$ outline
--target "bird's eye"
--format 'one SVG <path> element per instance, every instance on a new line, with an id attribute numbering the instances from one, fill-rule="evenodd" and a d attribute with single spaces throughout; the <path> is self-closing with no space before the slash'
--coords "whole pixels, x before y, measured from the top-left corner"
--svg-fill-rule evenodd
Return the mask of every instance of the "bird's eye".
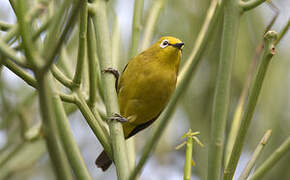
<path id="1" fill-rule="evenodd" d="M 168 46 L 169 43 L 167 39 L 166 39 L 162 41 L 160 45 L 161 48 L 166 48 L 164 47 Z"/>

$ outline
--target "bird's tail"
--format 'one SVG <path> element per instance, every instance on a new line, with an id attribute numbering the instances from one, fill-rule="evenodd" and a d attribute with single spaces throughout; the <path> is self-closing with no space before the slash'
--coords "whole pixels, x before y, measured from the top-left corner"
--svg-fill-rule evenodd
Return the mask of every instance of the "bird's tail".
<path id="1" fill-rule="evenodd" d="M 97 158 L 95 162 L 96 165 L 104 171 L 105 171 L 109 168 L 112 163 L 112 161 L 106 153 L 107 152 L 103 151 L 102 152 Z"/>

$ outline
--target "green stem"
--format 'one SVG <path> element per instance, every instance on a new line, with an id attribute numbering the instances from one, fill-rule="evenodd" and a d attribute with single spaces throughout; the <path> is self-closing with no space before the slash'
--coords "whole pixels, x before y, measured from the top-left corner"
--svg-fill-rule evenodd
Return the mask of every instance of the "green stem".
<path id="1" fill-rule="evenodd" d="M 250 180 L 257 180 L 262 179 L 262 178 L 266 173 L 270 171 L 270 170 L 285 154 L 289 152 L 290 148 L 290 137 L 288 137 L 283 143 L 280 147 L 278 147 L 264 163 L 258 168 L 250 178 Z"/>
<path id="2" fill-rule="evenodd" d="M 43 123 L 43 128 L 44 136 L 46 140 L 47 147 L 54 169 L 55 172 L 59 180 L 60 179 L 69 179 L 67 180 L 73 179 L 70 166 L 67 159 L 66 155 L 62 146 L 61 146 L 59 133 L 57 129 L 57 125 L 54 117 L 55 113 L 52 104 L 52 88 L 49 83 L 52 79 L 48 79 L 49 75 L 48 73 L 46 76 L 40 76 L 43 78 L 39 79 L 38 78 L 39 90 L 38 88 L 39 95 L 39 99 L 41 112 Z"/>
<path id="3" fill-rule="evenodd" d="M 43 32 L 48 28 L 52 21 L 52 18 L 50 18 L 46 19 L 43 23 L 42 21 L 42 25 L 34 32 L 33 31 L 32 38 L 33 42 L 37 40 L 40 36 L 42 32 Z M 6 38 L 11 38 L 18 33 L 18 31 L 17 32 L 15 31 L 12 37 L 12 34 Z M 15 50 L 19 50 L 20 49 L 20 45 L 16 45 L 14 48 Z M 16 27 L 17 31 L 19 29 L 18 28 L 17 24 L 13 27 Z"/>
<path id="4" fill-rule="evenodd" d="M 239 180 L 247 180 L 248 177 L 256 161 L 260 155 L 262 151 L 267 143 L 271 135 L 272 131 L 273 130 L 268 130 L 265 134 L 256 148 L 251 158 L 244 169 L 240 177 L 239 176 Z"/>
<path id="5" fill-rule="evenodd" d="M 79 42 L 78 55 L 76 69 L 75 74 L 73 80 L 74 84 L 78 86 L 79 87 L 80 85 L 83 71 L 83 67 L 86 55 L 87 46 L 87 31 L 88 13 L 87 1 L 82 1 L 80 9 L 80 14 L 79 33 Z"/>
<path id="6" fill-rule="evenodd" d="M 19 33 L 19 27 L 17 23 L 16 25 L 15 25 L 7 32 L 3 38 L 3 41 L 7 43 L 16 35 Z"/>
<path id="7" fill-rule="evenodd" d="M 241 16 L 239 7 L 236 1 L 229 0 L 225 2 L 224 13 L 224 20 L 222 38 L 221 51 L 220 55 L 216 85 L 214 96 L 213 111 L 212 115 L 211 138 L 209 150 L 208 155 L 208 180 L 218 180 L 221 176 L 223 148 L 224 144 L 225 137 L 224 135 L 225 131 L 228 112 L 230 94 L 230 90 L 232 66 L 235 56 L 236 47 L 239 27 L 240 17 Z"/>
<path id="8" fill-rule="evenodd" d="M 19 27 L 19 31 L 22 38 L 22 44 L 24 48 L 25 54 L 29 63 L 35 68 L 39 66 L 39 60 L 41 59 L 38 54 L 35 46 L 32 42 L 32 38 L 30 32 L 32 31 L 31 26 L 31 24 L 27 24 L 30 22 L 25 19 L 25 15 L 27 8 L 27 2 L 23 0 L 19 0 L 16 2 L 18 2 L 16 7 L 17 11 L 15 12 L 17 17 Z"/>
<path id="9" fill-rule="evenodd" d="M 152 3 L 151 7 L 148 11 L 148 17 L 145 25 L 143 39 L 142 43 L 141 48 L 142 51 L 148 48 L 151 43 L 153 36 L 154 31 L 157 24 L 157 22 L 159 18 L 161 11 L 163 8 L 165 4 L 166 0 L 154 0 L 156 1 L 152 1 Z"/>
<path id="10" fill-rule="evenodd" d="M 70 59 L 70 57 L 68 55 L 67 49 L 63 48 L 62 49 L 60 53 L 60 58 L 57 64 L 58 67 L 60 68 L 64 75 L 70 79 L 73 79 L 72 65 Z"/>
<path id="11" fill-rule="evenodd" d="M 71 165 L 75 175 L 76 175 L 77 179 L 84 180 L 88 180 L 92 179 L 90 175 L 83 159 L 80 151 L 76 143 L 71 130 L 70 125 L 68 120 L 63 106 L 61 100 L 57 94 L 56 93 L 53 97 L 53 104 L 54 110 L 56 114 L 56 119 L 58 130 L 60 134 L 61 139 L 69 161 Z"/>
<path id="12" fill-rule="evenodd" d="M 60 26 L 63 13 L 64 9 L 68 7 L 71 0 L 66 0 L 59 9 L 54 18 L 54 24 L 51 25 L 52 28 L 49 34 L 42 53 L 43 57 L 45 57 L 45 63 L 42 67 L 41 73 L 46 73 L 47 71 L 53 63 L 55 59 L 55 58 L 60 51 L 63 44 L 67 38 L 71 29 L 76 21 L 77 16 L 80 9 L 81 3 L 83 3 L 83 1 L 79 0 L 73 4 L 72 9 L 69 11 L 70 13 L 69 17 L 66 24 L 58 38 L 55 38 L 56 35 L 58 35 L 58 26 Z"/>
<path id="13" fill-rule="evenodd" d="M 99 0 L 101 1 L 96 1 L 96 13 L 94 17 L 94 22 L 97 40 L 98 54 L 100 62 L 101 69 L 106 69 L 112 67 L 112 63 L 111 44 L 109 31 L 107 17 L 106 6 L 106 2 L 103 0 Z M 117 171 L 118 179 L 123 180 L 128 179 L 128 163 L 127 154 L 122 125 L 116 121 L 109 122 L 110 134 L 113 150 L 114 160 L 116 167 Z M 104 101 L 106 108 L 107 112 L 107 116 L 111 116 L 115 113 L 119 113 L 119 109 L 117 101 L 117 97 L 115 89 L 115 79 L 113 75 L 108 73 L 104 73 L 106 74 L 102 74 L 102 80 L 104 91 Z"/>
<path id="14" fill-rule="evenodd" d="M 242 149 L 248 129 L 255 109 L 258 99 L 262 86 L 263 81 L 265 76 L 271 59 L 275 52 L 274 46 L 274 42 L 277 38 L 277 34 L 274 31 L 270 31 L 265 34 L 264 39 L 265 44 L 264 45 L 264 49 L 263 56 L 252 84 L 248 99 L 248 103 L 246 106 L 243 118 L 242 119 L 240 127 L 229 161 L 224 172 L 224 180 L 228 180 L 232 179 L 239 159 L 242 151 Z"/>
<path id="15" fill-rule="evenodd" d="M 73 86 L 73 81 L 70 79 L 64 74 L 62 72 L 54 63 L 51 68 L 51 71 L 53 75 L 60 83 L 69 88 L 72 88 Z"/>
<path id="16" fill-rule="evenodd" d="M 1 39 L 0 40 L 0 50 L 1 54 L 2 54 L 14 62 L 22 67 L 26 67 L 24 68 L 31 67 L 27 64 L 26 59 L 22 56 L 17 56 L 17 52 L 15 51 L 11 48 Z"/>
<path id="17" fill-rule="evenodd" d="M 42 6 L 35 5 L 37 6 L 33 6 L 31 10 L 27 14 L 24 19 L 26 19 L 28 22 L 31 21 L 37 17 L 38 17 L 39 13 L 43 12 L 42 11 Z M 15 24 L 6 34 L 3 39 L 6 43 L 12 39 L 15 35 L 18 35 L 19 31 L 19 24 Z M 13 6 L 14 2 L 10 0 L 10 3 L 13 8 Z"/>
<path id="18" fill-rule="evenodd" d="M 95 51 L 96 51 L 96 38 L 94 33 L 93 24 L 91 20 L 91 18 L 89 18 L 88 25 L 87 36 L 90 38 L 87 38 L 88 53 L 89 79 L 89 103 L 90 107 L 94 107 L 95 101 L 96 103 L 97 91 L 97 86 L 98 78 L 100 78 L 100 71 L 97 70 L 97 55 Z"/>
<path id="19" fill-rule="evenodd" d="M 37 83 L 33 76 L 32 76 L 27 72 L 23 70 L 23 69 L 18 66 L 13 62 L 6 59 L 5 60 L 3 56 L 1 59 L 1 64 L 2 62 L 4 66 L 5 64 L 5 66 L 19 77 L 24 80 L 27 84 L 35 88 L 37 88 Z"/>
<path id="20" fill-rule="evenodd" d="M 132 27 L 131 44 L 129 55 L 129 60 L 137 55 L 139 43 L 142 26 L 142 18 L 143 14 L 144 0 L 135 0 L 134 7 L 133 22 Z"/>
<path id="21" fill-rule="evenodd" d="M 3 165 L 3 168 L 1 168 L 0 179 L 8 179 L 12 178 L 15 173 L 19 173 L 22 170 L 29 169 L 39 162 L 40 159 L 46 154 L 47 150 L 45 146 L 45 141 L 41 138 L 37 140 L 32 142 L 23 143 L 19 150 L 13 154 L 13 157 Z M 0 159 L 3 159 L 3 154 L 6 159 L 7 156 L 6 152 L 1 151 L 0 154 Z M 16 168 L 18 170 L 15 172 Z M 12 152 L 7 152 L 7 153 L 11 153 Z"/>
<path id="22" fill-rule="evenodd" d="M 113 157 L 113 154 L 111 149 L 111 145 L 109 139 L 109 135 L 105 129 L 103 129 L 99 122 L 99 121 L 103 121 L 100 119 L 96 119 L 94 115 L 91 110 L 87 104 L 80 91 L 77 91 L 77 93 L 76 104 L 85 118 L 90 127 L 96 136 L 103 146 L 106 152 L 109 156 L 109 157 Z"/>
<path id="23" fill-rule="evenodd" d="M 33 76 L 32 76 L 27 72 L 22 69 L 14 63 L 8 60 L 2 58 L 0 61 L 4 65 L 19 77 L 29 85 L 35 88 L 36 89 L 38 88 L 37 83 Z M 60 92 L 61 99 L 66 102 L 74 103 L 75 101 L 74 97 L 73 96 L 61 93 Z"/>
<path id="24" fill-rule="evenodd" d="M 5 151 L 5 155 L 4 158 L 0 158 L 0 169 L 2 169 L 4 165 L 18 153 L 22 148 L 25 144 L 26 143 L 22 142 L 21 143 L 16 145 L 10 149 L 9 148 L 9 152 L 6 153 Z"/>
<path id="25" fill-rule="evenodd" d="M 217 21 L 222 5 L 218 7 L 218 1 L 212 1 L 207 13 L 206 17 L 199 35 L 191 54 L 183 68 L 178 78 L 178 83 L 175 91 L 166 108 L 161 115 L 156 121 L 160 121 L 158 126 L 151 137 L 150 137 L 145 146 L 141 157 L 136 167 L 130 176 L 129 180 L 135 180 L 135 179 L 148 159 L 151 152 L 153 151 L 161 137 L 162 133 L 167 126 L 176 106 L 177 102 L 179 98 L 184 92 L 189 83 L 189 82 L 193 75 L 196 71 L 198 66 L 201 59 L 201 55 L 212 32 Z"/>
<path id="26" fill-rule="evenodd" d="M 120 60 L 119 62 L 120 56 L 120 46 L 121 48 L 120 42 L 121 38 L 120 27 L 119 23 L 118 18 L 115 14 L 114 17 L 114 22 L 112 36 L 112 67 L 119 69 L 120 65 Z"/>
<path id="27" fill-rule="evenodd" d="M 277 45 L 280 41 L 285 35 L 288 31 L 290 26 L 290 20 L 288 20 L 287 24 L 284 26 L 282 30 L 279 34 L 277 39 L 274 44 L 275 45 Z"/>
<path id="28" fill-rule="evenodd" d="M 186 146 L 186 154 L 185 158 L 184 171 L 184 180 L 190 180 L 191 178 L 191 174 L 192 160 L 193 144 L 193 138 L 190 136 L 187 137 Z"/>
<path id="29" fill-rule="evenodd" d="M 242 117 L 242 113 L 244 109 L 244 106 L 249 90 L 250 83 L 253 77 L 255 70 L 256 67 L 264 46 L 264 42 L 261 42 L 256 49 L 255 55 L 254 56 L 249 70 L 247 79 L 243 88 L 242 92 L 235 110 L 232 122 L 228 136 L 225 152 L 225 156 L 224 158 L 225 162 L 225 166 L 227 165 L 236 139 L 238 131 L 240 127 Z"/>
<path id="30" fill-rule="evenodd" d="M 239 0 L 239 6 L 245 11 L 247 11 L 253 9 L 261 4 L 267 0 L 249 0 L 247 1 Z"/>

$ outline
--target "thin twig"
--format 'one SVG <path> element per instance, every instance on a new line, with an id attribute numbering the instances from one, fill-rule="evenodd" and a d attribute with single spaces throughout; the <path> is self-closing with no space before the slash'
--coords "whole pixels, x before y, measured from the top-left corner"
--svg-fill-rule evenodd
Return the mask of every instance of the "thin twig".
<path id="1" fill-rule="evenodd" d="M 272 131 L 273 130 L 267 130 L 260 142 L 253 153 L 252 157 L 251 158 L 248 162 L 241 175 L 239 178 L 239 180 L 247 180 L 248 177 L 251 171 L 254 166 L 256 161 L 260 155 L 263 149 L 267 143 L 271 135 Z"/>
<path id="2" fill-rule="evenodd" d="M 262 178 L 266 173 L 270 171 L 270 170 L 285 154 L 289 152 L 290 148 L 290 137 L 288 137 L 283 143 L 282 145 L 278 147 L 264 163 L 258 168 L 250 178 L 250 180 L 257 180 L 262 179 Z"/>
<path id="3" fill-rule="evenodd" d="M 152 4 L 150 9 L 148 12 L 148 17 L 146 21 L 146 23 L 144 29 L 143 41 L 142 42 L 141 49 L 142 51 L 149 47 L 150 44 L 152 40 L 154 31 L 160 15 L 161 11 L 163 8 L 165 4 L 166 0 L 154 0 L 156 1 L 152 1 Z"/>

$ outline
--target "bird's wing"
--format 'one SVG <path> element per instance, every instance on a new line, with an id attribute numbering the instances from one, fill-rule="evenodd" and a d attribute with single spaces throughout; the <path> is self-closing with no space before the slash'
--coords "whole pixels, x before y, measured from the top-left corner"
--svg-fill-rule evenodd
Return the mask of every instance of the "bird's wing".
<path id="1" fill-rule="evenodd" d="M 162 111 L 158 114 L 158 115 L 149 121 L 146 122 L 137 126 L 131 131 L 127 137 L 124 137 L 127 139 L 133 136 L 139 132 L 140 131 L 148 127 L 149 126 L 158 118 Z"/>

